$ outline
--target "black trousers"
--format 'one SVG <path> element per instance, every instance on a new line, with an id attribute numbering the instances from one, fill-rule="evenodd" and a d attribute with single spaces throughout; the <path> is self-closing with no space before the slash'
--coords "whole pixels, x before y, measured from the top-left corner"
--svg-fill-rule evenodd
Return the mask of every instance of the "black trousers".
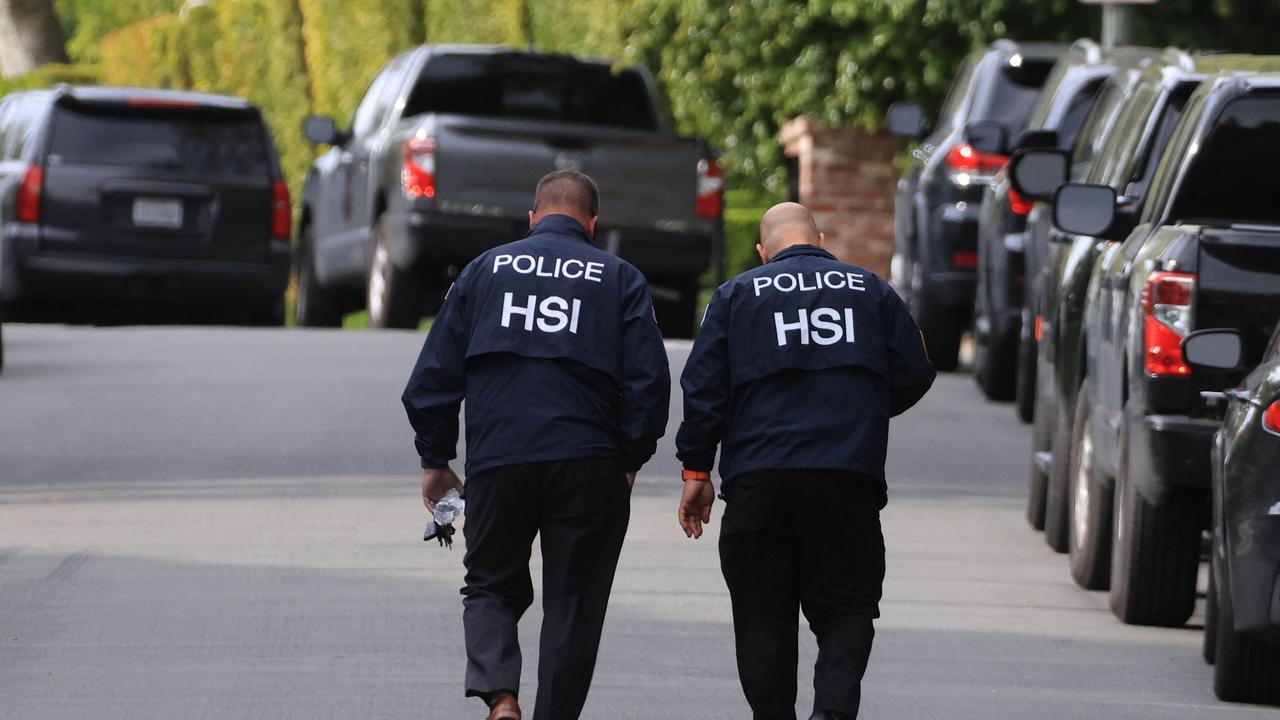
<path id="1" fill-rule="evenodd" d="M 730 591 L 740 680 L 755 720 L 796 720 L 798 621 L 802 610 L 818 642 L 814 709 L 857 716 L 860 700 L 860 684 L 869 659 L 885 570 L 884 545 L 878 514 L 885 503 L 884 485 L 877 479 L 848 473 L 788 470 L 751 473 L 734 478 L 728 489 L 719 545 L 723 575 Z"/>
<path id="2" fill-rule="evenodd" d="M 464 622 L 467 656 L 466 695 L 487 698 L 494 690 L 520 691 L 521 659 L 516 625 L 534 599 L 529 563 L 534 535 L 541 535 L 544 619 L 541 631 L 537 697 L 533 720 L 573 720 L 579 717 L 590 687 L 611 587 L 629 519 L 630 490 L 620 463 L 614 458 L 535 462 L 496 468 L 469 478 L 466 484 Z"/>

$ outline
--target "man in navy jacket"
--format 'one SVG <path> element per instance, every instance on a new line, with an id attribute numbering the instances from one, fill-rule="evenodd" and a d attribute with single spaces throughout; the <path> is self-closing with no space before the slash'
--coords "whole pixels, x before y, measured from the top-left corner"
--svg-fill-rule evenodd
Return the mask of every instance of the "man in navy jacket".
<path id="1" fill-rule="evenodd" d="M 521 661 L 516 624 L 534 599 L 528 564 L 533 538 L 542 534 L 544 617 L 534 720 L 572 720 L 579 716 L 589 689 L 612 581 L 629 519 L 629 495 L 637 470 L 651 457 L 667 422 L 670 390 L 668 363 L 644 276 L 630 264 L 591 245 L 597 222 L 598 192 L 590 178 L 573 171 L 557 171 L 538 183 L 527 238 L 490 250 L 468 265 L 454 283 L 428 336 L 403 397 L 424 469 L 423 498 L 430 511 L 449 489 L 464 489 L 448 463 L 456 456 L 459 406 L 465 397 L 467 430 L 464 619 L 467 653 L 466 694 L 486 700 L 492 720 L 518 720 Z"/>
<path id="2" fill-rule="evenodd" d="M 813 720 L 857 717 L 861 682 L 870 653 L 884 573 L 884 548 L 878 513 L 887 501 L 884 468 L 890 417 L 907 410 L 927 392 L 935 376 L 920 333 L 901 299 L 884 281 L 864 269 L 840 261 L 821 248 L 824 240 L 808 210 L 796 203 L 784 203 L 771 208 L 762 219 L 759 253 L 764 265 L 730 280 L 715 292 L 683 373 L 684 417 L 676 441 L 686 480 L 678 518 L 688 537 L 701 537 L 715 495 L 710 476 L 718 444 L 726 505 L 720 539 L 721 567 L 731 594 L 740 680 L 756 720 L 795 720 L 798 615 L 802 609 L 819 643 Z"/>

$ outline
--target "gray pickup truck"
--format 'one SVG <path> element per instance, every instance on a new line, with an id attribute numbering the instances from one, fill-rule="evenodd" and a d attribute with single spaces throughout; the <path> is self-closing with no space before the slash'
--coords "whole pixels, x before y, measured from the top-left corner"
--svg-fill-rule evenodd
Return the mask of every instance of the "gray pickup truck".
<path id="1" fill-rule="evenodd" d="M 453 278 L 467 263 L 489 248 L 524 236 L 536 180 L 554 169 L 576 168 L 592 176 L 601 189 L 601 217 L 595 244 L 630 261 L 648 277 L 660 325 L 668 337 L 692 335 L 699 281 L 721 244 L 722 171 L 699 142 L 674 136 L 663 125 L 650 75 L 641 67 L 618 68 L 605 62 L 491 46 L 427 45 L 395 57 L 375 77 L 345 131 L 329 118 L 309 117 L 304 128 L 308 140 L 333 147 L 315 161 L 304 185 L 296 264 L 298 283 L 297 322 L 305 326 L 337 326 L 343 314 L 366 306 L 373 327 L 416 327 L 422 315 L 435 312 Z"/>

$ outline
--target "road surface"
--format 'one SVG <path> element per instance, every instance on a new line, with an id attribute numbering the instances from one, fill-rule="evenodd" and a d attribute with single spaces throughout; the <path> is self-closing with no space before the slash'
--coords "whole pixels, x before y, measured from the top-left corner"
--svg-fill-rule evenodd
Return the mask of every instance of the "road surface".
<path id="1" fill-rule="evenodd" d="M 101 328 L 6 325 L 7 366 L 0 378 L 0 717 L 7 719 L 423 718 L 438 720 L 484 716 L 478 701 L 462 699 L 461 554 L 423 543 L 416 459 L 398 398 L 421 341 L 417 333 L 185 328 Z M 1105 595 L 1076 589 L 1066 567 L 1023 522 L 1028 436 L 1008 406 L 986 404 L 967 377 L 943 375 L 924 403 L 893 424 L 889 468 L 891 500 L 884 514 L 889 571 L 872 664 L 864 685 L 864 717 L 896 720 L 935 718 L 1277 718 L 1275 709 L 1221 705 L 1211 694 L 1211 672 L 1199 657 L 1201 615 L 1179 630 L 1125 627 L 1108 614 Z M 685 540 L 673 518 L 680 485 L 672 445 L 678 401 L 668 433 L 636 486 L 631 528 L 618 573 L 600 662 L 584 718 L 738 719 L 750 716 L 736 680 L 727 594 L 718 570 L 714 534 L 696 542 Z M 524 620 L 525 692 L 532 703 L 538 614 L 536 606 Z M 808 717 L 814 642 L 802 635 L 800 717 Z M 668 349 L 676 376 L 688 352 L 687 343 L 671 342 Z"/>

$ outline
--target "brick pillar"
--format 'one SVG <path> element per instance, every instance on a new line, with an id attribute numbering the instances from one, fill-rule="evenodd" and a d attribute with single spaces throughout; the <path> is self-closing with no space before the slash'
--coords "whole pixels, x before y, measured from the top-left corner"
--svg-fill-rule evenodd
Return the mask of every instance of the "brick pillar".
<path id="1" fill-rule="evenodd" d="M 798 168 L 799 202 L 809 208 L 826 237 L 827 249 L 841 259 L 861 266 L 887 279 L 894 243 L 894 196 L 897 173 L 892 161 L 900 146 L 896 140 L 886 134 L 870 134 L 852 127 L 828 128 L 802 116 L 787 122 L 778 134 L 785 156 L 794 160 Z"/>

